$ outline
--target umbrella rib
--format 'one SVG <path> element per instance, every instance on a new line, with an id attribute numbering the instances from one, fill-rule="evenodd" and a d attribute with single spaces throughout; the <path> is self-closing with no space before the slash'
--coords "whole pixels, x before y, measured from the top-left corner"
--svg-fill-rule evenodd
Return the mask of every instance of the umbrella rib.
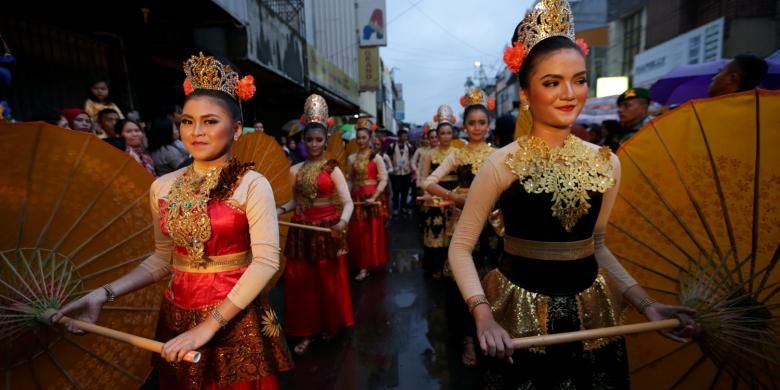
<path id="1" fill-rule="evenodd" d="M 651 188 L 659 199 L 670 212 L 673 217 L 700 250 L 701 253 L 706 253 L 708 252 L 700 242 L 696 238 L 689 228 L 680 218 L 679 214 L 672 206 L 668 200 L 662 195 L 658 189 L 659 187 L 642 169 L 636 162 L 631 155 L 628 149 L 625 149 L 623 153 L 632 163 L 636 167 L 639 172 L 650 185 Z"/>
<path id="2" fill-rule="evenodd" d="M 108 248 L 86 260 L 74 268 L 77 271 L 90 264 L 97 259 L 101 257 L 135 238 L 140 235 L 152 228 L 153 224 L 148 224 L 139 230 L 120 241 Z M 106 229 L 110 225 L 107 225 L 94 235 L 96 236 Z M 68 258 L 73 258 L 77 252 L 73 252 Z M 110 221 L 112 223 L 117 219 Z M 87 241 L 91 242 L 93 238 Z M 79 251 L 80 249 L 83 247 L 79 247 Z"/>
<path id="3" fill-rule="evenodd" d="M 758 226 L 759 218 L 758 214 L 759 202 L 759 188 L 761 153 L 760 142 L 761 138 L 760 113 L 760 96 L 757 88 L 755 91 L 756 137 L 755 152 L 754 175 L 753 207 L 752 240 L 752 244 L 751 246 L 753 255 L 750 266 L 750 274 L 753 275 L 756 263 L 756 257 L 758 253 Z M 752 282 L 748 285 L 749 291 L 753 292 L 753 284 Z"/>
<path id="4" fill-rule="evenodd" d="M 717 366 L 717 370 L 716 373 L 713 378 L 708 389 L 711 390 L 715 389 L 716 384 L 719 383 L 719 380 L 722 375 L 724 371 L 723 367 Z"/>
<path id="5" fill-rule="evenodd" d="M 667 145 L 661 136 L 653 121 L 649 121 L 656 135 L 673 166 L 679 180 L 685 190 L 686 194 L 702 224 L 709 238 L 718 254 L 722 256 L 722 252 L 715 238 L 715 236 L 709 223 L 705 217 L 698 202 L 694 197 L 687 182 L 683 178 L 683 176 L 676 161 L 669 150 Z M 732 245 L 734 245 L 734 241 L 732 241 Z"/>
<path id="6" fill-rule="evenodd" d="M 773 271 L 780 258 L 780 244 L 776 248 L 770 263 L 767 267 L 759 286 L 756 290 L 756 292 L 762 291 L 765 287 L 767 282 L 770 275 Z"/>
<path id="7" fill-rule="evenodd" d="M 690 366 L 674 384 L 669 387 L 673 389 L 681 385 L 684 380 L 686 379 L 697 369 L 708 359 L 706 356 L 702 355 Z"/>
<path id="8" fill-rule="evenodd" d="M 53 221 L 59 210 L 66 193 L 70 187 L 80 164 L 83 158 L 86 153 L 87 147 L 90 143 L 91 137 L 85 137 L 85 141 L 80 150 L 77 158 L 70 170 L 64 186 L 58 195 L 54 205 L 47 221 L 40 233 L 34 247 L 39 248 L 44 237 L 45 237 L 49 230 Z"/>
<path id="9" fill-rule="evenodd" d="M 35 132 L 32 156 L 28 165 L 27 180 L 22 205 L 19 212 L 19 229 L 17 237 L 17 242 L 16 246 L 17 248 L 21 246 L 23 236 L 25 227 L 25 215 L 29 200 L 32 185 L 33 169 L 34 164 L 37 160 L 38 152 L 38 147 L 40 143 L 42 128 L 38 127 L 36 132 Z"/>
<path id="10" fill-rule="evenodd" d="M 81 280 L 84 281 L 88 280 L 103 274 L 125 266 L 146 258 L 147 258 L 152 254 L 148 254 L 139 256 L 114 265 L 100 270 L 93 273 L 81 276 Z"/>
<path id="11" fill-rule="evenodd" d="M 640 371 L 655 364 L 660 361 L 692 345 L 691 343 L 685 343 L 687 344 L 682 344 L 663 354 L 657 357 L 652 360 L 641 365 L 631 371 L 633 374 Z"/>
<path id="12" fill-rule="evenodd" d="M 677 297 L 677 293 L 675 292 L 669 291 L 667 290 L 654 287 L 643 286 L 643 289 L 657 292 L 670 295 Z"/>
<path id="13" fill-rule="evenodd" d="M 737 251 L 737 246 L 733 227 L 725 198 L 725 196 L 720 179 L 720 175 L 714 157 L 707 133 L 705 131 L 698 111 L 694 102 L 691 107 L 697 122 L 707 153 L 707 155 L 713 175 L 719 201 L 723 212 L 724 222 L 725 222 L 730 243 L 735 251 L 735 257 L 739 258 Z M 740 279 L 741 281 L 741 273 L 739 273 Z"/>
<path id="14" fill-rule="evenodd" d="M 669 280 L 676 283 L 678 280 L 671 276 L 658 271 L 644 265 L 639 262 L 618 254 L 615 254 L 616 257 L 620 258 L 621 261 L 625 261 L 630 263 L 644 270 L 655 274 L 661 277 Z"/>
<path id="15" fill-rule="evenodd" d="M 70 235 L 86 216 L 102 197 L 105 192 L 110 188 L 112 183 L 118 178 L 127 164 L 133 159 L 123 159 L 123 161 L 114 174 L 106 183 L 104 187 L 98 192 L 92 202 L 88 206 L 84 208 L 82 212 L 52 249 L 48 257 L 51 258 L 54 254 Z"/>
<path id="16" fill-rule="evenodd" d="M 690 261 L 694 261 L 693 256 L 686 252 L 677 242 L 673 240 L 659 227 L 655 223 L 651 221 L 649 217 L 638 208 L 628 199 L 622 194 L 617 194 L 624 201 L 644 220 L 676 248 L 687 257 Z"/>
<path id="17" fill-rule="evenodd" d="M 97 237 L 111 226 L 115 222 L 120 219 L 131 210 L 136 207 L 139 202 L 143 199 L 148 199 L 149 195 L 148 191 L 147 191 L 128 205 L 110 220 L 90 236 L 90 238 L 81 243 L 81 244 L 68 254 L 67 258 L 72 259 L 85 247 L 94 241 Z M 151 223 L 143 227 L 143 230 L 148 229 L 151 225 Z M 82 265 L 79 265 L 76 269 L 80 269 Z"/>
<path id="18" fill-rule="evenodd" d="M 52 362 L 64 375 L 69 382 L 76 388 L 83 389 L 84 387 L 77 381 L 72 376 L 61 364 L 51 353 L 48 349 L 45 354 Z"/>
<path id="19" fill-rule="evenodd" d="M 79 342 L 68 337 L 64 337 L 64 340 L 74 346 L 80 349 L 84 352 L 90 355 L 96 359 L 111 367 L 124 374 L 133 380 L 138 383 L 143 383 L 143 380 L 131 372 L 126 368 L 122 367 L 117 364 L 110 361 L 100 356 L 95 352 L 89 349 Z"/>
<path id="20" fill-rule="evenodd" d="M 618 225 L 610 222 L 610 224 L 631 239 L 639 244 L 652 253 L 661 258 L 678 269 L 680 272 L 689 273 L 684 268 L 676 263 L 671 259 L 663 255 L 652 247 L 638 238 L 634 236 L 624 229 Z"/>

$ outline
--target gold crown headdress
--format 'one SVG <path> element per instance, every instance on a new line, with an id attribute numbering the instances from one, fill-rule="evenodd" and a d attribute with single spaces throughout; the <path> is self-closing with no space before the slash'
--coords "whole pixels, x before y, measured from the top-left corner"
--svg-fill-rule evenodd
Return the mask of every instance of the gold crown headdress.
<path id="1" fill-rule="evenodd" d="M 316 94 L 311 94 L 306 100 L 304 104 L 304 109 L 303 120 L 304 124 L 308 124 L 314 122 L 320 123 L 324 126 L 328 127 L 329 118 L 328 115 L 328 107 L 324 98 Z"/>
<path id="2" fill-rule="evenodd" d="M 442 104 L 444 105 L 439 106 L 436 114 L 433 118 L 434 122 L 438 125 L 444 123 L 454 125 L 457 120 L 451 107 L 446 104 Z"/>
<path id="3" fill-rule="evenodd" d="M 573 15 L 568 0 L 540 0 L 526 14 L 523 20 L 516 28 L 516 38 L 512 45 L 504 50 L 503 58 L 508 68 L 514 72 L 518 72 L 525 58 L 538 43 L 548 38 L 556 36 L 566 37 L 579 45 L 582 52 L 587 56 L 588 50 L 587 43 L 582 39 L 576 39 Z"/>
<path id="4" fill-rule="evenodd" d="M 460 100 L 460 104 L 465 108 L 474 105 L 482 105 L 486 107 L 491 112 L 495 107 L 495 103 L 494 99 L 488 97 L 483 90 L 477 87 L 471 87 L 467 92 Z"/>
<path id="5" fill-rule="evenodd" d="M 214 57 L 210 56 L 204 56 L 201 51 L 198 56 L 193 56 L 184 63 L 184 70 L 186 77 L 184 83 L 184 87 L 185 95 L 190 95 L 194 90 L 201 89 L 205 89 L 221 91 L 231 96 L 239 102 L 248 100 L 253 96 L 256 91 L 253 76 L 248 75 L 240 79 L 238 73 L 232 69 L 231 65 L 224 65 Z"/>
<path id="6" fill-rule="evenodd" d="M 374 123 L 368 118 L 359 118 L 354 127 L 358 130 L 362 129 L 366 129 L 370 131 L 370 132 L 374 132 L 377 128 L 377 125 Z"/>

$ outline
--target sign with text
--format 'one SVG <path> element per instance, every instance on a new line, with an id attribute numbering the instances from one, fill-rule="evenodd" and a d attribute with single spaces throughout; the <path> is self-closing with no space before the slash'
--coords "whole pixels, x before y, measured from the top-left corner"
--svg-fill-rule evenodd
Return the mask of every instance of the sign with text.
<path id="1" fill-rule="evenodd" d="M 379 50 L 376 46 L 369 48 L 359 48 L 359 87 L 361 91 L 376 90 L 380 88 L 380 80 L 381 70 L 379 56 Z"/>

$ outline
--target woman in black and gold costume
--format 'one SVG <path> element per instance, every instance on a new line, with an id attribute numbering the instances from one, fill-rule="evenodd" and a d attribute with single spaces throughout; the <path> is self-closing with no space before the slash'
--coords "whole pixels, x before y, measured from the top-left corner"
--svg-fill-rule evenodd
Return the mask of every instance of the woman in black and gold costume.
<path id="1" fill-rule="evenodd" d="M 423 240 L 424 252 L 423 257 L 424 267 L 434 279 L 440 279 L 444 265 L 447 258 L 447 248 L 449 244 L 449 237 L 447 233 L 447 221 L 449 217 L 449 208 L 444 204 L 440 204 L 439 197 L 430 198 L 425 196 L 426 200 L 423 205 L 422 212 L 424 220 L 423 229 Z M 448 156 L 456 150 L 451 144 L 453 133 L 453 125 L 456 119 L 451 108 L 447 105 L 442 105 L 437 109 L 437 113 L 434 119 L 438 124 L 436 130 L 438 137 L 439 145 L 431 150 L 423 158 L 421 173 L 425 179 L 442 164 Z M 448 190 L 453 190 L 458 186 L 457 176 L 452 172 L 447 172 L 439 178 L 438 184 Z"/>
<path id="2" fill-rule="evenodd" d="M 629 388 L 628 368 L 623 338 L 600 339 L 513 352 L 511 338 L 620 325 L 622 319 L 621 296 L 651 320 L 670 318 L 681 312 L 691 314 L 689 308 L 658 304 L 636 283 L 604 244 L 604 233 L 617 193 L 620 176 L 620 161 L 609 150 L 581 141 L 570 134 L 570 127 L 582 109 L 588 92 L 584 54 L 588 52 L 575 42 L 571 11 L 566 0 L 545 0 L 536 4 L 519 25 L 504 56 L 510 69 L 517 72 L 521 88 L 520 99 L 525 109 L 530 109 L 533 120 L 530 136 L 521 138 L 490 155 L 475 179 L 450 245 L 449 258 L 456 281 L 476 323 L 478 340 L 483 353 L 500 360 L 487 360 L 484 388 L 540 389 Z M 472 251 L 495 203 L 502 211 L 505 223 L 504 252 L 500 266 L 480 280 L 472 260 Z M 682 330 L 664 333 L 668 337 L 680 341 L 694 330 L 690 323 Z"/>
<path id="3" fill-rule="evenodd" d="M 423 188 L 430 194 L 455 203 L 455 208 L 451 209 L 453 216 L 458 215 L 466 200 L 472 181 L 486 159 L 495 149 L 485 142 L 489 129 L 488 100 L 484 92 L 478 88 L 472 88 L 462 99 L 462 103 L 465 108 L 464 115 L 464 127 L 469 139 L 469 143 L 448 156 L 424 181 Z M 450 330 L 456 338 L 463 341 L 463 352 L 461 360 L 467 367 L 476 365 L 475 345 L 473 339 L 474 329 L 454 281 L 448 278 L 447 305 L 449 316 L 466 320 L 453 321 Z M 478 244 L 473 254 L 474 262 L 481 277 L 496 266 L 498 238 L 491 226 L 486 226 L 482 233 Z M 448 189 L 438 184 L 440 180 L 454 171 L 457 177 L 457 188 Z M 445 275 L 451 276 L 448 265 L 445 265 Z M 452 218 L 447 222 L 451 224 L 457 223 L 456 218 Z"/>

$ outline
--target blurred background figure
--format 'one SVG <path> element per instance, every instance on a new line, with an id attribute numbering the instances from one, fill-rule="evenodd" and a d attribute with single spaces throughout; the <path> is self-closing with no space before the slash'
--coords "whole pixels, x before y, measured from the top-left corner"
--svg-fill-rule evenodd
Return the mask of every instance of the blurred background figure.
<path id="1" fill-rule="evenodd" d="M 627 90 L 618 97 L 617 101 L 619 118 L 622 129 L 619 144 L 624 143 L 649 121 L 649 115 L 650 95 L 648 90 L 643 88 L 632 88 Z"/>
<path id="2" fill-rule="evenodd" d="M 751 90 L 757 87 L 767 74 L 768 70 L 768 65 L 765 60 L 755 56 L 742 54 L 737 56 L 730 62 L 725 65 L 713 78 L 708 90 L 710 96 L 714 97 L 726 94 Z"/>

